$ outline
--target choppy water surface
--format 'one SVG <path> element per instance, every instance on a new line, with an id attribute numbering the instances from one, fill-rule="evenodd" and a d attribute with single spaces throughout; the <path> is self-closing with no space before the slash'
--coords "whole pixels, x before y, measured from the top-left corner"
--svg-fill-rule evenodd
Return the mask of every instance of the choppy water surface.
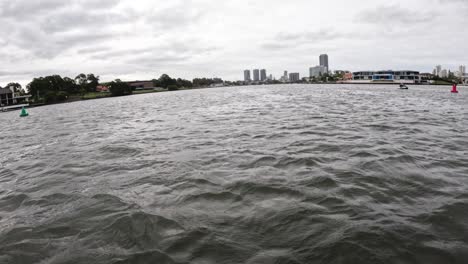
<path id="1" fill-rule="evenodd" d="M 143 95 L 64 104 L 31 109 L 29 118 L 20 119 L 17 112 L 0 114 L 0 263 L 371 263 L 467 263 L 468 254 L 468 90 L 463 88 L 458 95 L 450 94 L 450 87 L 412 87 L 407 92 L 388 86 L 301 86 L 289 85 L 210 89 Z"/>

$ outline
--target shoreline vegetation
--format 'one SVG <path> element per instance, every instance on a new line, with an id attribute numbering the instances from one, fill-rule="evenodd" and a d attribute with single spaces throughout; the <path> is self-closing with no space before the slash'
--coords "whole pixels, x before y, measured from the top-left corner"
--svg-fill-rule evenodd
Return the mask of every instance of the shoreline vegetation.
<path id="1" fill-rule="evenodd" d="M 140 82 L 124 82 L 119 79 L 109 82 L 99 83 L 99 76 L 92 74 L 85 74 L 81 73 L 74 78 L 64 77 L 57 75 L 35 78 L 27 85 L 27 92 L 17 83 L 10 83 L 6 86 L 13 88 L 14 92 L 21 96 L 31 94 L 30 102 L 30 107 L 46 105 L 107 98 L 111 97 L 143 94 L 195 89 L 232 86 L 259 85 L 266 85 L 285 84 L 277 80 L 270 80 L 263 83 L 248 83 L 241 81 L 232 82 L 223 80 L 219 78 L 196 78 L 191 81 L 179 78 L 175 79 L 166 74 L 161 75 L 158 79 L 153 79 L 150 81 L 142 81 L 139 83 L 151 83 L 150 87 L 145 87 L 138 88 L 130 84 Z M 311 81 L 307 81 L 306 78 L 294 83 L 301 84 L 349 84 L 340 81 L 341 76 L 327 74 Z M 435 78 L 432 83 L 427 85 L 450 85 L 454 84 L 454 80 L 447 79 Z"/>
<path id="2" fill-rule="evenodd" d="M 151 83 L 150 87 L 140 87 L 132 86 L 132 83 L 138 83 L 140 82 L 124 82 L 119 79 L 109 82 L 99 82 L 99 77 L 91 73 L 86 75 L 82 73 L 75 77 L 74 79 L 57 75 L 35 78 L 27 85 L 27 92 L 17 83 L 11 83 L 6 87 L 15 87 L 15 93 L 31 95 L 30 101 L 30 106 L 37 106 L 86 100 L 98 99 L 136 94 L 142 94 L 202 88 L 222 86 L 226 85 L 230 86 L 235 83 L 230 82 L 226 82 L 219 78 L 196 78 L 191 81 L 179 78 L 175 79 L 166 74 L 161 75 L 158 79 L 154 79 L 150 81 L 141 81 L 140 83 Z"/>

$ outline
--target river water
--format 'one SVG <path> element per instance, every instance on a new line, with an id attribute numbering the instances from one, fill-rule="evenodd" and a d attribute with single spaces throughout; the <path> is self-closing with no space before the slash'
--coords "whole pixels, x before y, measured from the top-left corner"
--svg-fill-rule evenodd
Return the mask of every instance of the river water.
<path id="1" fill-rule="evenodd" d="M 18 118 L 19 112 L 0 113 L 0 263 L 199 263 L 467 263 L 468 255 L 468 88 L 457 95 L 450 93 L 450 87 L 412 87 L 405 91 L 392 86 L 279 85 L 195 90 L 131 96 L 32 108 L 28 118 Z"/>

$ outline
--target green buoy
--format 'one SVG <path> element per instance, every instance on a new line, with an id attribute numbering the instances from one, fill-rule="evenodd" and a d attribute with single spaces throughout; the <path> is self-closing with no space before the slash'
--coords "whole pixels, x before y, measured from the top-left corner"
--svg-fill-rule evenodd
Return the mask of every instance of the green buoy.
<path id="1" fill-rule="evenodd" d="M 29 116 L 29 114 L 26 110 L 24 106 L 23 105 L 21 112 L 20 117 L 25 117 Z"/>

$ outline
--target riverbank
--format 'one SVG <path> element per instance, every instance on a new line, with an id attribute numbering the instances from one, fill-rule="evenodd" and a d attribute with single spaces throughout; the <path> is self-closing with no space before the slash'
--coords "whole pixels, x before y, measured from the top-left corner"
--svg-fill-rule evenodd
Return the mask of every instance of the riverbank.
<path id="1" fill-rule="evenodd" d="M 109 92 L 91 92 L 83 95 L 75 95 L 69 96 L 66 100 L 59 102 L 46 104 L 44 103 L 31 104 L 24 107 L 28 108 L 32 108 L 44 106 L 49 105 L 55 105 L 71 103 L 75 102 L 93 100 L 109 98 L 118 97 L 120 96 L 114 96 Z M 200 87 L 196 88 L 180 88 L 176 90 L 171 91 L 167 89 L 147 90 L 138 90 L 134 91 L 129 95 L 124 95 L 127 96 L 138 95 L 154 93 L 160 93 L 177 91 L 190 90 L 205 89 L 211 87 Z"/>

